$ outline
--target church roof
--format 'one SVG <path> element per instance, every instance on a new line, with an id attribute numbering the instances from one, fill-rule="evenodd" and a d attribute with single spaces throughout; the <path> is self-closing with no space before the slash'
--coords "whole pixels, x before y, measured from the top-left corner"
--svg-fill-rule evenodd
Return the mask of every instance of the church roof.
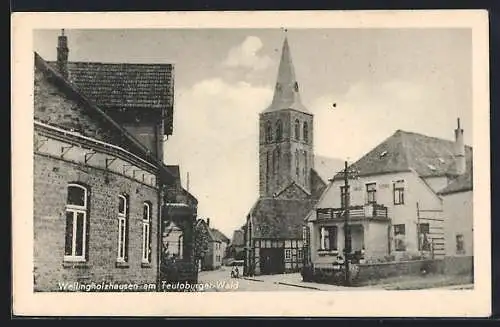
<path id="1" fill-rule="evenodd" d="M 373 175 L 385 173 L 402 172 L 413 169 L 422 177 L 436 177 L 445 176 L 451 173 L 455 164 L 454 151 L 455 142 L 412 132 L 397 130 L 396 132 L 373 149 L 348 168 L 358 171 L 359 176 Z M 469 146 L 465 146 L 467 170 L 472 166 L 472 148 Z M 334 179 L 342 179 L 342 172 L 335 175 Z"/>
<path id="2" fill-rule="evenodd" d="M 277 239 L 297 239 L 302 238 L 302 231 L 305 217 L 313 207 L 316 201 L 312 200 L 296 199 L 284 199 L 260 198 L 257 202 L 250 214 L 252 221 L 252 238 Z"/>
<path id="3" fill-rule="evenodd" d="M 292 60 L 289 46 L 287 38 L 285 38 L 283 45 L 281 58 L 278 70 L 278 74 L 272 102 L 268 108 L 263 113 L 271 112 L 286 109 L 292 109 L 306 113 L 310 113 L 302 103 L 300 98 L 299 87 L 295 74 L 294 66 Z"/>

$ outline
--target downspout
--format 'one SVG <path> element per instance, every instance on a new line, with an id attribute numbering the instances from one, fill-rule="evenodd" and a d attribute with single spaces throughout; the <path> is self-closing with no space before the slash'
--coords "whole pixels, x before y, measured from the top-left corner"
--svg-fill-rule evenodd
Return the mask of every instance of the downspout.
<path id="1" fill-rule="evenodd" d="M 163 208 L 162 202 L 162 198 L 163 184 L 158 177 L 158 193 L 157 191 L 158 196 L 157 203 L 158 209 L 157 232 L 157 291 L 160 291 L 161 283 L 161 270 L 162 246 L 162 206 Z M 160 172 L 157 176 L 160 177 Z"/>

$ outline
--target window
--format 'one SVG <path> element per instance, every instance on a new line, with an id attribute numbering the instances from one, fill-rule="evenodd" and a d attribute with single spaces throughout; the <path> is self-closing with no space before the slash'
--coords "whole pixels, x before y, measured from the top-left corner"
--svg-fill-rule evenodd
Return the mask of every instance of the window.
<path id="1" fill-rule="evenodd" d="M 304 162 L 303 171 L 304 185 L 305 185 L 309 184 L 307 182 L 307 153 L 305 150 L 303 153 Z"/>
<path id="2" fill-rule="evenodd" d="M 143 210 L 142 233 L 142 263 L 150 263 L 151 259 L 151 239 L 150 241 L 151 235 L 151 204 L 146 201 L 143 205 Z"/>
<path id="3" fill-rule="evenodd" d="M 285 249 L 285 260 L 290 260 L 292 256 L 292 254 L 291 249 Z"/>
<path id="4" fill-rule="evenodd" d="M 299 248 L 297 251 L 297 259 L 299 260 L 303 260 L 303 249 Z"/>
<path id="5" fill-rule="evenodd" d="M 463 254 L 465 253 L 464 242 L 464 236 L 461 234 L 457 234 L 456 237 L 456 253 L 459 254 Z"/>
<path id="6" fill-rule="evenodd" d="M 128 262 L 128 227 L 129 229 L 128 222 L 128 197 L 125 195 L 119 195 L 118 198 L 118 250 L 117 261 L 124 262 Z"/>
<path id="7" fill-rule="evenodd" d="M 280 152 L 279 148 L 278 148 L 273 151 L 273 173 L 276 174 L 279 170 L 279 168 Z"/>
<path id="8" fill-rule="evenodd" d="M 403 224 L 398 224 L 393 226 L 394 228 L 395 251 L 406 251 L 405 236 L 405 225 Z"/>
<path id="9" fill-rule="evenodd" d="M 272 164 L 271 159 L 272 161 L 270 152 L 266 152 L 266 177 L 265 182 L 266 194 L 269 190 L 269 181 L 271 174 L 271 168 Z"/>
<path id="10" fill-rule="evenodd" d="M 393 184 L 393 196 L 394 204 L 396 205 L 400 205 L 404 204 L 404 181 L 398 181 L 394 183 Z"/>
<path id="11" fill-rule="evenodd" d="M 282 132 L 283 128 L 281 120 L 277 120 L 276 123 L 276 141 L 281 141 L 282 139 Z"/>
<path id="12" fill-rule="evenodd" d="M 272 142 L 272 129 L 271 124 L 268 120 L 266 123 L 266 127 L 265 136 L 267 144 Z"/>
<path id="13" fill-rule="evenodd" d="M 183 257 L 183 235 L 180 235 L 178 241 L 178 251 L 179 257 L 177 258 L 182 259 Z"/>
<path id="14" fill-rule="evenodd" d="M 428 223 L 421 223 L 417 225 L 418 227 L 418 235 L 419 239 L 418 250 L 423 251 L 430 251 L 430 245 L 429 232 L 430 228 Z"/>
<path id="15" fill-rule="evenodd" d="M 372 204 L 376 203 L 376 183 L 368 183 L 370 184 L 366 184 L 367 199 L 367 203 Z"/>
<path id="16" fill-rule="evenodd" d="M 297 179 L 299 176 L 299 160 L 300 160 L 299 156 L 299 152 L 297 149 L 295 152 L 295 167 Z"/>
<path id="17" fill-rule="evenodd" d="M 303 242 L 306 246 L 308 243 L 308 228 L 309 227 L 305 226 L 303 228 Z"/>
<path id="18" fill-rule="evenodd" d="M 349 186 L 342 186 L 340 187 L 341 197 L 341 208 L 345 208 L 348 203 L 349 190 Z"/>
<path id="19" fill-rule="evenodd" d="M 320 249 L 323 250 L 337 250 L 337 227 L 335 226 L 327 226 L 321 228 L 321 240 Z"/>
<path id="20" fill-rule="evenodd" d="M 299 140 L 300 138 L 300 123 L 298 119 L 296 120 L 295 121 L 295 136 L 294 134 L 295 140 Z"/>
<path id="21" fill-rule="evenodd" d="M 305 143 L 308 143 L 309 140 L 308 139 L 309 134 L 308 133 L 308 126 L 307 122 L 304 122 L 303 127 L 303 138 Z"/>
<path id="22" fill-rule="evenodd" d="M 65 243 L 64 261 L 85 261 L 87 254 L 87 246 L 88 238 L 87 234 L 88 226 L 88 219 L 87 215 L 88 203 L 88 189 L 78 184 L 69 184 L 67 191 L 66 218 Z"/>

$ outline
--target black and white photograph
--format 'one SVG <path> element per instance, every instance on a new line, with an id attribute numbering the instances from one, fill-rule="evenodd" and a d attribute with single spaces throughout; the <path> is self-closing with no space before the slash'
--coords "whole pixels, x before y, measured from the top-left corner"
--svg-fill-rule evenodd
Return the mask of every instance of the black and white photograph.
<path id="1" fill-rule="evenodd" d="M 168 26 L 168 19 L 148 20 L 145 13 L 135 25 L 124 19 L 77 17 L 56 19 L 45 25 L 30 24 L 31 44 L 25 40 L 23 57 L 24 86 L 31 99 L 31 108 L 14 107 L 31 130 L 22 136 L 26 146 L 12 149 L 26 152 L 25 174 L 31 176 L 31 189 L 17 194 L 33 207 L 12 227 L 30 241 L 13 247 L 28 254 L 31 269 L 23 269 L 23 291 L 35 295 L 97 297 L 104 293 L 128 300 L 147 292 L 157 299 L 192 299 L 209 306 L 214 299 L 247 296 L 256 307 L 266 293 L 286 300 L 289 295 L 311 305 L 317 295 L 338 310 L 343 296 L 353 303 L 424 291 L 436 301 L 486 292 L 478 303 L 488 303 L 489 271 L 489 139 L 488 66 L 476 61 L 489 55 L 476 49 L 487 40 L 487 15 L 475 11 L 448 19 L 431 19 L 439 24 L 425 26 L 425 12 L 389 23 L 347 24 L 349 13 L 335 13 L 341 22 L 320 24 L 309 14 L 300 25 L 286 15 L 270 24 L 249 17 L 226 26 L 203 24 Z M 415 301 L 407 302 L 406 313 L 426 305 Z M 260 310 L 240 303 L 234 310 Z M 454 311 L 468 310 L 464 305 Z"/>

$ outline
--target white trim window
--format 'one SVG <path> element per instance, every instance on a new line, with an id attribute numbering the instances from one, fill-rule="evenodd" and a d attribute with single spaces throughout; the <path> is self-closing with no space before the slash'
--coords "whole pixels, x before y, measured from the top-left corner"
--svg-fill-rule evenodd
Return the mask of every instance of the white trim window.
<path id="1" fill-rule="evenodd" d="M 146 201 L 143 205 L 143 210 L 142 233 L 142 263 L 150 263 L 151 259 L 151 239 L 150 241 L 151 235 L 151 204 Z"/>
<path id="2" fill-rule="evenodd" d="M 86 261 L 87 249 L 88 197 L 88 191 L 86 187 L 78 184 L 69 184 L 67 190 L 66 217 L 65 244 L 64 260 L 66 261 L 81 262 Z"/>
<path id="3" fill-rule="evenodd" d="M 118 241 L 118 250 L 117 261 L 122 262 L 128 262 L 128 198 L 126 194 L 122 194 L 118 196 Z"/>
<path id="4" fill-rule="evenodd" d="M 292 256 L 292 249 L 285 249 L 285 260 L 291 260 Z"/>

